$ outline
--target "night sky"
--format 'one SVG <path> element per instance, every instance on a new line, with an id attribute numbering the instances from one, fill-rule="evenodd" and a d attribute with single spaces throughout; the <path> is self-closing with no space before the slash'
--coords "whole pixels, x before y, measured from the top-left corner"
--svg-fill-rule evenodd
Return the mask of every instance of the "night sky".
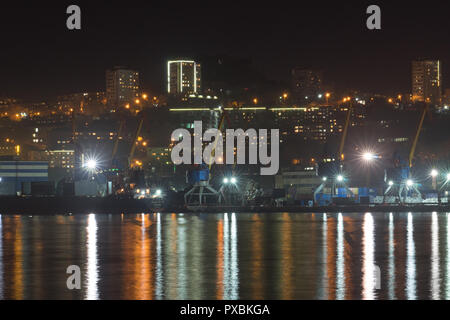
<path id="1" fill-rule="evenodd" d="M 324 69 L 324 82 L 340 88 L 352 88 L 371 92 L 390 93 L 410 91 L 410 61 L 417 57 L 438 58 L 443 61 L 444 88 L 448 87 L 446 79 L 450 79 L 450 4 L 446 1 L 425 1 L 421 3 L 410 1 L 308 1 L 282 2 L 209 1 L 208 4 L 179 5 L 152 1 L 88 1 L 59 1 L 55 3 L 44 1 L 3 1 L 0 14 L 0 95 L 28 99 L 44 99 L 61 94 L 87 91 L 104 90 L 104 74 L 106 69 L 114 65 L 126 65 L 139 70 L 144 89 L 163 91 L 165 75 L 165 61 L 169 58 L 184 56 L 200 59 L 206 56 L 232 56 L 252 59 L 254 65 L 267 79 L 288 83 L 290 69 L 295 66 Z M 78 4 L 82 11 L 82 31 L 70 31 L 66 29 L 66 7 L 71 4 Z M 382 30 L 372 31 L 366 29 L 366 7 L 371 4 L 378 4 L 382 11 Z"/>

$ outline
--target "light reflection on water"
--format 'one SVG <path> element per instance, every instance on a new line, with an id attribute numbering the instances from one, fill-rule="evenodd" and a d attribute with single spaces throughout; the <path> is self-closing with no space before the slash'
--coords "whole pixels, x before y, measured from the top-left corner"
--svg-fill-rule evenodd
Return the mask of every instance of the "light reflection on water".
<path id="1" fill-rule="evenodd" d="M 439 259 L 440 261 L 439 252 L 439 236 L 438 234 L 439 230 L 437 213 L 433 211 L 432 215 L 431 230 L 431 298 L 435 300 L 440 300 L 440 280 Z"/>
<path id="2" fill-rule="evenodd" d="M 96 218 L 95 214 L 89 214 L 88 218 L 87 231 L 87 263 L 86 280 L 86 284 L 87 290 L 86 299 L 91 300 L 96 300 L 99 298 L 98 293 L 98 270 L 97 247 L 97 225 Z"/>
<path id="3" fill-rule="evenodd" d="M 395 291 L 396 287 L 395 284 L 396 284 L 395 261 L 395 250 L 394 233 L 395 229 L 394 218 L 393 212 L 389 213 L 388 234 L 388 276 L 387 280 L 388 284 L 388 300 L 392 300 L 396 299 Z"/>
<path id="4" fill-rule="evenodd" d="M 4 286 L 3 281 L 3 247 L 2 243 L 3 238 L 2 234 L 2 216 L 0 213 L 0 299 L 3 299 L 3 290 Z"/>
<path id="5" fill-rule="evenodd" d="M 346 275 L 344 271 L 345 264 L 344 249 L 344 225 L 342 213 L 338 213 L 337 220 L 337 242 L 336 246 L 337 250 L 336 265 L 336 299 L 341 300 L 345 298 L 345 292 L 346 288 L 345 285 L 345 281 Z"/>
<path id="6" fill-rule="evenodd" d="M 413 221 L 413 216 L 410 211 L 407 216 L 407 249 L 406 282 L 406 299 L 411 300 L 416 300 L 416 275 L 415 246 L 413 234 L 414 230 Z"/>
<path id="7" fill-rule="evenodd" d="M 363 266 L 362 270 L 363 276 L 363 299 L 368 300 L 375 300 L 375 289 L 376 287 L 374 255 L 374 221 L 371 213 L 365 213 L 364 217 L 363 228 Z"/>
<path id="8" fill-rule="evenodd" d="M 443 213 L 375 213 L 302 214 L 286 213 L 273 214 L 241 213 L 206 214 L 146 214 L 54 216 L 34 216 L 0 215 L 0 298 L 7 299 L 350 299 L 450 299 L 450 215 Z M 66 286 L 66 268 L 70 265 L 80 265 L 82 272 L 82 291 L 69 291 Z M 381 272 L 381 289 L 375 288 L 378 267 Z"/>

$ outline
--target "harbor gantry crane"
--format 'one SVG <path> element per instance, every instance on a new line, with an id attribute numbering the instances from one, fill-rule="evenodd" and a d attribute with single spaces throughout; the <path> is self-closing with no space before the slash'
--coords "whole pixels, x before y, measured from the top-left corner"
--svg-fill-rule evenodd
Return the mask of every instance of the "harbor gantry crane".
<path id="1" fill-rule="evenodd" d="M 138 140 L 139 137 L 142 130 L 143 125 L 144 121 L 144 117 L 142 117 L 139 122 L 137 130 L 132 144 L 130 152 L 128 158 L 128 168 L 131 168 L 133 163 L 133 159 L 136 148 L 136 147 Z"/>
<path id="2" fill-rule="evenodd" d="M 195 211 L 200 210 L 210 202 L 213 201 L 220 204 L 223 196 L 222 190 L 217 191 L 210 185 L 211 175 L 211 171 L 217 140 L 214 143 L 213 153 L 209 164 L 193 165 L 193 169 L 186 172 L 186 182 L 192 186 L 184 195 L 184 199 L 186 207 Z M 226 115 L 224 109 L 220 109 L 222 112 L 218 127 L 219 131 L 223 125 L 223 122 Z"/>
<path id="3" fill-rule="evenodd" d="M 414 158 L 417 145 L 426 115 L 429 113 L 429 103 L 426 102 L 421 114 L 419 121 L 411 147 L 409 151 L 408 159 L 406 160 L 396 153 L 394 156 L 394 168 L 396 172 L 393 177 L 385 173 L 385 181 L 388 185 L 388 187 L 384 193 L 384 198 L 398 186 L 398 195 L 400 203 L 405 203 L 409 191 L 413 189 L 421 198 L 421 194 L 417 187 L 417 185 L 412 176 L 411 170 L 414 165 Z"/>
<path id="4" fill-rule="evenodd" d="M 343 163 L 345 158 L 344 151 L 345 143 L 347 138 L 349 126 L 351 121 L 351 115 L 353 110 L 352 97 L 347 97 L 343 99 L 343 103 L 347 102 L 349 103 L 346 115 L 346 118 L 339 146 L 338 153 L 338 158 L 334 166 L 331 170 L 328 168 L 327 172 L 333 174 L 332 178 L 325 175 L 322 178 L 322 183 L 318 186 L 314 192 L 313 199 L 316 204 L 317 202 L 317 197 L 324 189 L 330 182 L 331 186 L 331 198 L 333 198 L 335 191 L 336 185 L 339 184 L 343 185 L 348 193 L 353 196 L 353 192 L 350 190 L 345 182 L 345 176 L 343 170 Z"/>

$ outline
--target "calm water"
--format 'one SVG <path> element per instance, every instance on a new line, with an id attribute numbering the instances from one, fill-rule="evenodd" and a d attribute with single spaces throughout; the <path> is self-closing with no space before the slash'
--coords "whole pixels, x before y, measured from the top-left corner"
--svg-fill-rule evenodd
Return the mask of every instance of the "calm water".
<path id="1" fill-rule="evenodd" d="M 226 214 L 174 214 L 30 216 L 0 215 L 0 299 L 327 299 L 450 299 L 450 213 L 365 213 L 343 214 Z M 80 265 L 82 276 L 82 290 L 69 291 L 66 286 L 68 265 Z M 375 287 L 378 267 L 381 273 L 381 289 Z"/>

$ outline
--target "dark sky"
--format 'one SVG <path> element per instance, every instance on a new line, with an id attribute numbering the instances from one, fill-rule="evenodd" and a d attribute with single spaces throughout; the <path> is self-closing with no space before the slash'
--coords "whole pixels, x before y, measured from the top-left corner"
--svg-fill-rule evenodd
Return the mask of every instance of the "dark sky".
<path id="1" fill-rule="evenodd" d="M 173 2 L 137 1 L 56 1 L 5 1 L 1 3 L 0 20 L 0 95 L 31 99 L 41 99 L 60 94 L 104 89 L 104 70 L 114 65 L 126 65 L 140 70 L 144 87 L 158 90 L 163 87 L 166 58 L 180 56 L 198 57 L 216 55 L 228 55 L 253 59 L 256 67 L 272 80 L 285 81 L 289 80 L 289 70 L 295 65 L 323 69 L 326 83 L 368 91 L 386 93 L 410 90 L 410 61 L 417 57 L 441 58 L 444 66 L 444 87 L 450 77 L 450 4 L 446 1 L 308 1 L 282 2 L 209 1 L 204 3 L 184 1 L 184 5 Z M 82 31 L 70 31 L 66 29 L 66 6 L 77 3 L 82 9 Z M 382 31 L 370 31 L 366 29 L 366 9 L 369 4 L 378 4 L 382 11 Z"/>

